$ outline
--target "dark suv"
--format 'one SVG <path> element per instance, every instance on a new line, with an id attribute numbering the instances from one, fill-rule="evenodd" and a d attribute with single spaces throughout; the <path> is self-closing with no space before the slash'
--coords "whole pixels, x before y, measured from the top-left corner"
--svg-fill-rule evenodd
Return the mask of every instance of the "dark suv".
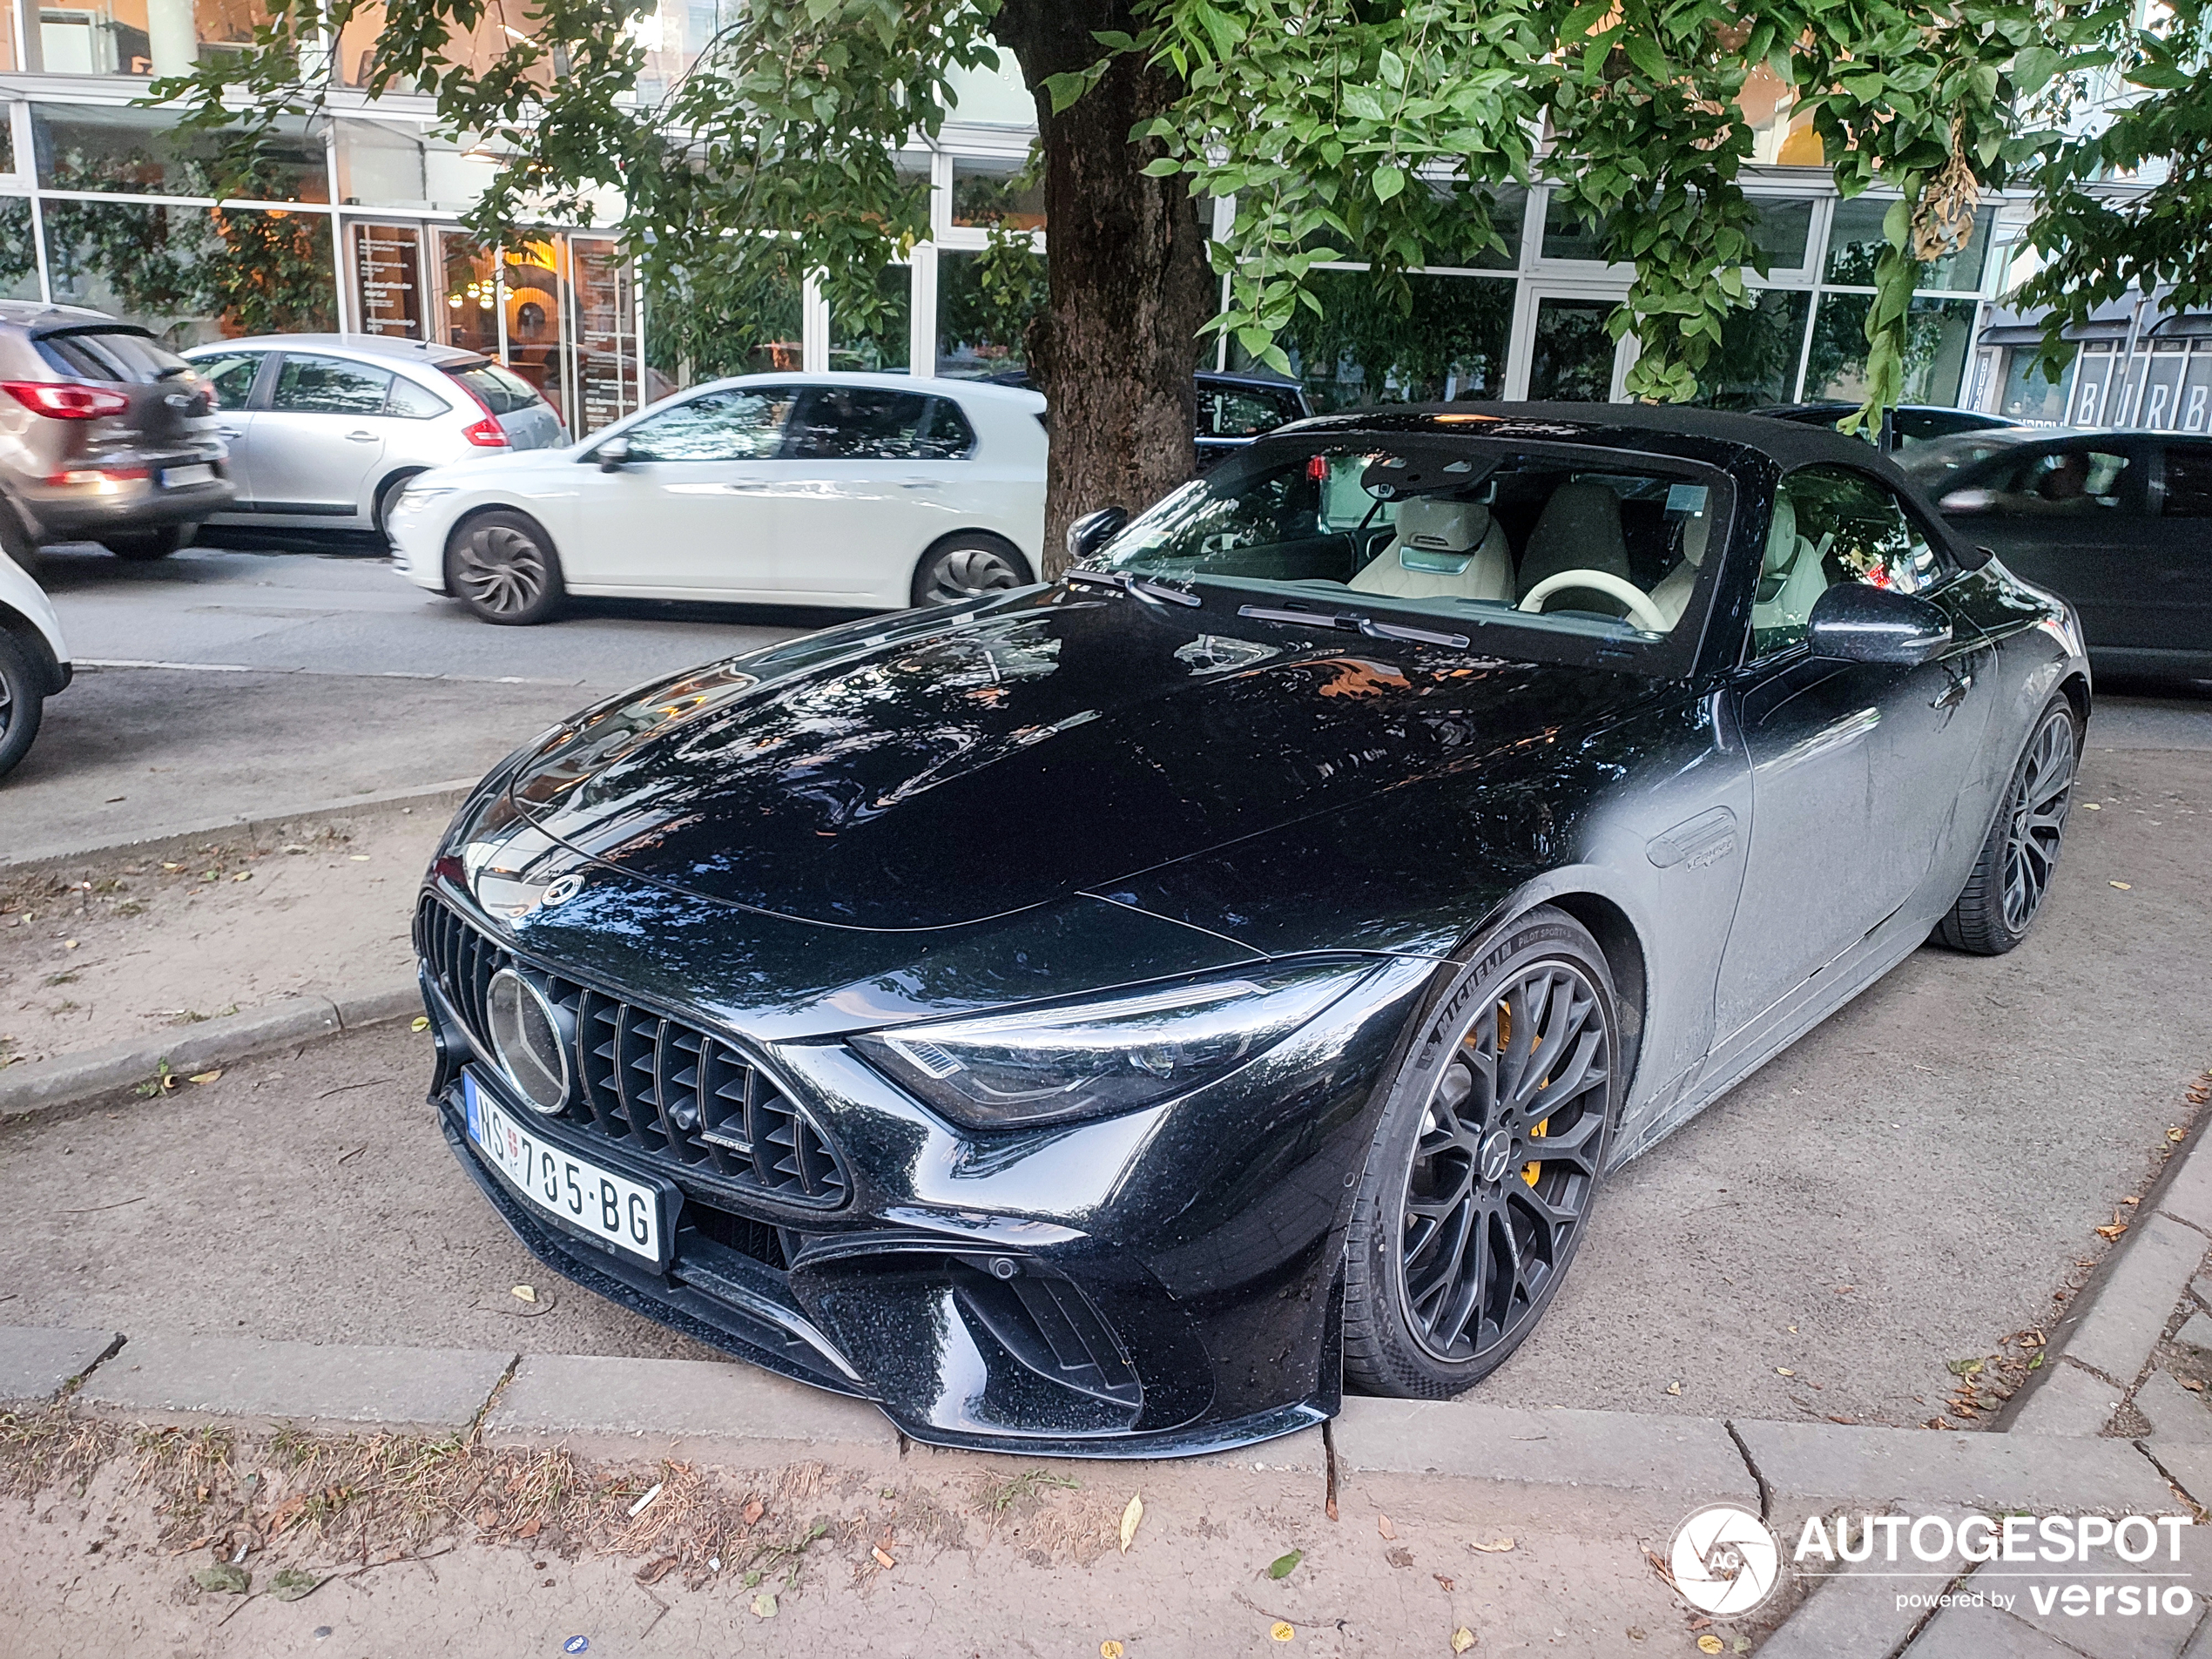
<path id="1" fill-rule="evenodd" d="M 192 368 L 145 330 L 84 308 L 0 300 L 0 546 L 23 557 L 44 543 L 83 539 L 100 542 L 125 559 L 158 559 L 185 543 L 192 529 L 232 500 L 224 450 L 212 421 L 213 393 Z"/>

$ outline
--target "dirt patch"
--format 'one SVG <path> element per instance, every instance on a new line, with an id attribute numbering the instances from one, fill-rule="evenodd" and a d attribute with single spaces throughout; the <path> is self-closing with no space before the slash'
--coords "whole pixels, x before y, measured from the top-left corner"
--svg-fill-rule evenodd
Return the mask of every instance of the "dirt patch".
<path id="1" fill-rule="evenodd" d="M 443 814 L 395 808 L 383 813 L 291 826 L 264 840 L 240 834 L 153 857 L 108 856 L 0 880 L 0 1067 L 165 1032 L 290 995 L 340 995 L 403 979 L 409 969 L 413 895 L 444 821 Z"/>

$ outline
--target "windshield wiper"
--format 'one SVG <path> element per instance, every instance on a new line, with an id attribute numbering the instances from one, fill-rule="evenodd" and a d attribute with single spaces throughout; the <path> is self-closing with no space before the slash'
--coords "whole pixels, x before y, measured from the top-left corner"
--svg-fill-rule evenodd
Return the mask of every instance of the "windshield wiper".
<path id="1" fill-rule="evenodd" d="M 1356 615 L 1248 605 L 1240 607 L 1238 616 L 1264 621 L 1315 626 L 1356 632 L 1366 637 L 1435 644 L 1460 650 L 1468 649 L 1471 642 L 1468 637 L 1380 622 Z"/>
<path id="2" fill-rule="evenodd" d="M 1109 571 L 1077 566 L 1064 572 L 1065 579 L 1111 587 L 1144 599 L 1166 602 L 1201 609 L 1204 602 L 1199 596 L 1145 577 L 1125 572 Z"/>

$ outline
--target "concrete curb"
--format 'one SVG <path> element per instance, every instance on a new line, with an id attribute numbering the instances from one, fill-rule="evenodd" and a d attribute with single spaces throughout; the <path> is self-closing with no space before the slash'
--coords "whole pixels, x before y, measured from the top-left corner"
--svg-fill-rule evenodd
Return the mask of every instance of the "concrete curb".
<path id="1" fill-rule="evenodd" d="M 197 847 L 211 839 L 245 833 L 256 839 L 277 840 L 285 827 L 405 808 L 449 815 L 480 780 L 471 778 L 372 792 L 346 799 L 307 803 L 294 810 L 260 813 L 152 829 L 90 846 L 33 848 L 0 859 L 0 875 L 13 877 L 64 869 L 123 853 L 150 859 L 174 851 Z"/>
<path id="2" fill-rule="evenodd" d="M 155 1077 L 165 1061 L 172 1073 L 184 1075 L 219 1068 L 263 1054 L 316 1042 L 420 1014 L 423 1007 L 417 985 L 410 979 L 332 999 L 316 996 L 289 998 L 184 1028 L 158 1038 L 143 1038 L 0 1069 L 0 1129 L 123 1094 Z"/>
<path id="3" fill-rule="evenodd" d="M 469 1429 L 516 1361 L 512 1353 L 456 1350 L 327 1346 L 296 1342 L 152 1336 L 127 1341 L 115 1356 L 86 1375 L 74 1399 L 100 1413 L 154 1422 L 194 1420 L 211 1414 L 260 1425 L 308 1421 L 334 1425 L 452 1431 Z"/>

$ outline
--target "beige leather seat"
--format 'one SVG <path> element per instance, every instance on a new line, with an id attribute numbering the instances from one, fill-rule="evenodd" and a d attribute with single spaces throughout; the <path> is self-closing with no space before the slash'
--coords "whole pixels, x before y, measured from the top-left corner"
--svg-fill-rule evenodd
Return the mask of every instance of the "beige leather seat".
<path id="1" fill-rule="evenodd" d="M 1692 596 L 1709 544 L 1711 520 L 1710 513 L 1699 513 L 1683 521 L 1679 563 L 1649 590 L 1649 597 L 1670 629 L 1679 621 Z"/>
<path id="2" fill-rule="evenodd" d="M 1347 583 L 1352 590 L 1407 599 L 1457 598 L 1504 602 L 1512 597 L 1513 577 L 1509 543 L 1484 504 L 1416 496 L 1399 504 L 1393 542 Z"/>
<path id="3" fill-rule="evenodd" d="M 1754 630 L 1769 631 L 1805 626 L 1815 603 L 1830 584 L 1824 564 L 1826 537 L 1818 544 L 1798 534 L 1795 505 L 1786 489 L 1777 494 L 1752 617 Z"/>

